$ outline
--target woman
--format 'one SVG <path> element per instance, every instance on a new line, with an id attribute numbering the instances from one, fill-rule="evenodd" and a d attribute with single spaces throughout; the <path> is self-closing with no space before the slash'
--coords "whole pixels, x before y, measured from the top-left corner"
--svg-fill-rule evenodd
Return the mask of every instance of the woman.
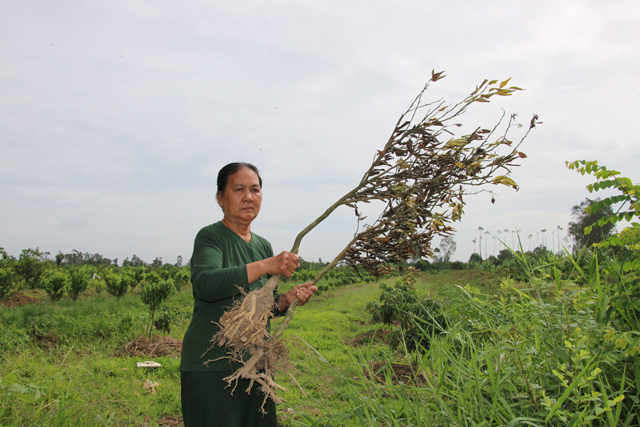
<path id="1" fill-rule="evenodd" d="M 263 416 L 260 410 L 264 397 L 255 385 L 250 394 L 245 393 L 250 382 L 241 380 L 232 395 L 231 390 L 223 380 L 240 366 L 224 358 L 226 352 L 224 348 L 215 346 L 211 348 L 210 340 L 219 329 L 216 324 L 226 309 L 232 306 L 242 293 L 261 288 L 271 275 L 282 275 L 289 278 L 299 265 L 297 255 L 284 251 L 275 257 L 268 241 L 251 232 L 251 224 L 260 211 L 262 196 L 262 180 L 256 167 L 247 163 L 231 163 L 222 168 L 218 174 L 216 198 L 224 213 L 223 219 L 200 230 L 195 240 L 191 266 L 191 281 L 193 285 L 194 305 L 194 314 L 183 341 L 181 365 L 182 407 L 185 427 L 208 426 L 234 426 L 241 427 L 277 425 L 275 405 L 271 400 L 265 406 L 267 414 Z M 281 315 L 297 296 L 300 300 L 299 306 L 304 305 L 318 288 L 307 283 L 295 287 L 282 295 L 275 295 L 275 315 Z M 203 363 L 212 360 L 206 367 Z"/>

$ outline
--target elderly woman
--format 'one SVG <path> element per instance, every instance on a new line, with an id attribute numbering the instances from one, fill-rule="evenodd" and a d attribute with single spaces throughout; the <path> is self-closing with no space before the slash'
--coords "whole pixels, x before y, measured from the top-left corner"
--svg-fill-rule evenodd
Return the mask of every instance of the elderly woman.
<path id="1" fill-rule="evenodd" d="M 270 400 L 265 407 L 267 414 L 263 416 L 260 410 L 264 397 L 254 385 L 250 394 L 244 393 L 250 382 L 239 383 L 233 395 L 223 380 L 240 366 L 224 358 L 226 349 L 218 347 L 211 348 L 210 340 L 219 329 L 216 324 L 226 309 L 232 306 L 236 300 L 242 297 L 242 292 L 262 288 L 271 275 L 282 275 L 289 278 L 298 266 L 298 255 L 285 251 L 275 257 L 270 243 L 263 238 L 251 232 L 251 224 L 260 211 L 262 196 L 262 180 L 256 167 L 247 163 L 231 163 L 220 169 L 217 180 L 217 201 L 225 214 L 221 221 L 205 227 L 196 236 L 191 264 L 191 281 L 193 285 L 194 307 L 193 317 L 183 340 L 181 365 L 182 407 L 185 427 L 208 426 L 277 426 L 275 404 Z M 274 294 L 274 311 L 276 316 L 284 313 L 296 297 L 300 299 L 299 305 L 304 305 L 318 288 L 309 283 L 296 286 L 282 295 Z M 204 361 L 215 360 L 205 366 Z"/>

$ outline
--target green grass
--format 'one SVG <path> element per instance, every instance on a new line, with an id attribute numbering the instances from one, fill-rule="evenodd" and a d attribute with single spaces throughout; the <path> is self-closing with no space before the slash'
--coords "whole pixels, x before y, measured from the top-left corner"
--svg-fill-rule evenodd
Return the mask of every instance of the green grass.
<path id="1" fill-rule="evenodd" d="M 350 351 L 350 344 L 355 338 L 382 326 L 370 324 L 370 316 L 365 311 L 366 302 L 379 298 L 380 292 L 377 284 L 359 284 L 323 293 L 308 304 L 296 311 L 296 316 L 282 338 L 292 341 L 290 357 L 299 374 L 294 374 L 308 396 L 303 396 L 295 384 L 286 377 L 278 378 L 289 391 L 281 395 L 287 402 L 279 409 L 280 413 L 287 416 L 283 425 L 296 425 L 296 421 L 305 415 L 312 418 L 349 409 L 349 404 L 342 399 L 343 390 L 346 385 L 343 377 L 352 358 Z M 374 347 L 381 357 L 391 352 L 384 344 L 378 344 Z"/>
<path id="2" fill-rule="evenodd" d="M 150 316 L 137 295 L 129 293 L 118 301 L 112 296 L 102 293 L 73 302 L 65 298 L 52 306 L 49 302 L 16 308 L 3 308 L 0 312 L 0 323 L 3 333 L 0 343 L 4 349 L 0 377 L 15 380 L 13 388 L 24 387 L 23 393 L 9 391 L 13 385 L 4 381 L 0 395 L 0 421 L 10 425 L 122 425 L 144 423 L 151 426 L 165 415 L 180 415 L 178 358 L 153 358 L 164 366 L 158 370 L 140 370 L 134 365 L 143 358 L 121 357 L 119 350 L 131 339 L 143 336 Z M 284 337 L 289 342 L 290 358 L 296 370 L 295 376 L 306 395 L 285 375 L 277 379 L 289 390 L 281 395 L 287 401 L 279 409 L 282 425 L 300 425 L 311 420 L 352 425 L 353 416 L 349 394 L 355 390 L 349 380 L 358 380 L 358 375 L 365 372 L 366 362 L 354 364 L 354 359 L 381 360 L 403 360 L 405 356 L 395 353 L 384 343 L 364 340 L 365 347 L 355 347 L 354 340 L 378 329 L 381 325 L 372 325 L 365 307 L 368 302 L 380 298 L 379 284 L 358 284 L 324 292 L 307 305 L 299 309 Z M 423 275 L 416 285 L 420 294 L 431 295 L 442 287 L 476 280 L 473 272 Z M 192 304 L 190 287 L 171 297 L 169 305 L 190 314 Z M 171 336 L 182 338 L 188 324 L 188 316 L 182 315 L 174 326 Z M 142 385 L 145 378 L 160 383 L 155 395 L 148 394 Z M 27 395 L 43 395 L 33 404 Z"/>
<path id="3" fill-rule="evenodd" d="M 334 293 L 297 317 L 299 329 L 307 329 L 301 334 L 314 349 L 307 358 L 304 366 L 315 367 L 311 373 L 302 369 L 300 378 L 311 397 L 301 398 L 291 391 L 284 425 L 330 426 L 515 425 L 549 426 L 638 425 L 640 408 L 638 390 L 639 358 L 635 348 L 626 350 L 619 331 L 597 313 L 602 296 L 588 287 L 580 287 L 558 275 L 534 280 L 530 284 L 518 283 L 479 271 L 453 271 L 444 273 L 422 275 L 416 284 L 418 294 L 437 298 L 444 302 L 450 325 L 446 334 L 431 337 L 429 347 L 413 351 L 391 352 L 387 346 L 373 341 L 368 345 L 354 348 L 346 344 L 356 335 L 379 325 L 364 325 L 351 335 L 349 320 L 360 320 L 354 313 L 367 317 L 363 311 L 364 303 L 379 296 L 376 285 L 366 285 Z M 341 344 L 327 344 L 328 336 L 341 333 Z M 409 377 L 400 375 L 399 367 L 410 372 Z M 321 323 L 328 317 L 335 327 Z M 587 282 L 598 279 L 596 272 Z"/>
<path id="4" fill-rule="evenodd" d="M 166 415 L 180 415 L 179 359 L 167 357 L 153 358 L 163 366 L 157 370 L 144 370 L 134 367 L 142 358 L 120 356 L 122 347 L 131 339 L 143 336 L 150 316 L 136 294 L 128 294 L 119 300 L 103 293 L 73 302 L 67 299 L 60 301 L 52 308 L 49 302 L 21 307 L 0 309 L 2 360 L 0 368 L 0 425 L 88 425 L 152 425 Z M 277 378 L 290 390 L 281 395 L 288 401 L 278 409 L 284 424 L 294 422 L 301 412 L 322 415 L 348 409 L 348 404 L 340 397 L 345 383 L 341 376 L 351 359 L 348 342 L 380 325 L 370 325 L 370 317 L 364 310 L 366 303 L 379 297 L 378 285 L 360 284 L 326 292 L 298 311 L 285 337 L 290 343 L 291 359 L 297 371 L 296 377 L 308 395 L 304 396 L 288 377 Z M 169 305 L 190 313 L 192 305 L 191 288 L 186 288 L 171 298 Z M 189 319 L 182 316 L 174 325 L 171 336 L 181 338 L 186 330 Z M 146 378 L 160 384 L 155 395 L 147 393 L 142 384 Z M 381 358 L 392 353 L 386 346 L 378 344 L 374 347 Z M 336 373 L 335 366 L 343 366 Z"/>
<path id="5" fill-rule="evenodd" d="M 149 322 L 149 314 L 137 295 L 129 294 L 117 301 L 114 297 L 103 294 L 73 302 L 69 300 L 60 301 L 53 308 L 47 303 L 14 308 L 2 308 L 0 312 L 0 346 L 2 350 L 0 370 L 0 425 L 30 426 L 34 425 L 67 426 L 135 425 L 143 422 L 147 425 L 165 415 L 180 414 L 179 357 L 157 357 L 152 360 L 162 364 L 162 368 L 156 370 L 136 368 L 136 362 L 144 360 L 139 357 L 122 357 L 122 347 L 134 338 L 143 336 Z M 181 308 L 181 312 L 191 312 L 191 289 L 183 289 L 169 304 Z M 188 318 L 177 316 L 171 336 L 182 338 L 188 324 Z M 156 394 L 146 393 L 142 382 L 147 379 L 159 383 Z"/>
<path id="6" fill-rule="evenodd" d="M 299 310 L 285 334 L 295 375 L 305 395 L 289 377 L 281 374 L 275 379 L 289 390 L 278 394 L 286 400 L 278 409 L 282 427 L 315 426 L 528 425 L 549 426 L 572 425 L 638 425 L 638 401 L 633 353 L 620 347 L 620 335 L 607 322 L 597 322 L 593 309 L 601 305 L 598 295 L 560 279 L 556 282 L 537 280 L 528 285 L 502 279 L 493 273 L 477 270 L 420 274 L 414 286 L 419 296 L 436 298 L 443 302 L 452 327 L 444 334 L 430 337 L 430 347 L 411 352 L 393 350 L 374 333 L 384 326 L 371 323 L 371 315 L 365 311 L 368 302 L 380 299 L 379 284 L 359 284 L 327 290 Z M 127 294 L 119 301 L 103 293 L 74 303 L 63 299 L 52 308 L 49 303 L 0 310 L 0 425 L 25 426 L 56 426 L 157 425 L 164 416 L 180 416 L 179 357 L 154 357 L 163 367 L 154 371 L 135 368 L 135 363 L 145 358 L 121 356 L 122 345 L 146 332 L 149 315 L 136 294 Z M 168 300 L 175 320 L 170 336 L 182 338 L 188 324 L 192 306 L 191 288 L 184 289 Z M 146 379 L 158 383 L 155 394 L 147 393 L 143 386 Z M 398 277 L 383 280 L 393 284 Z"/>
<path id="7" fill-rule="evenodd" d="M 37 349 L 24 350 L 17 357 L 4 359 L 2 371 L 4 390 L 0 412 L 8 425 L 109 425 L 109 420 L 118 426 L 134 420 L 142 421 L 150 415 L 157 419 L 166 414 L 180 413 L 178 359 L 165 357 L 155 358 L 164 367 L 156 370 L 137 370 L 134 359 L 109 356 L 93 351 L 81 351 L 71 347 L 62 351 L 43 352 Z M 148 394 L 143 386 L 145 379 L 159 383 L 157 394 Z M 12 392 L 10 383 L 28 387 L 24 393 Z M 40 399 L 32 403 L 24 399 L 31 395 L 35 398 L 37 390 L 41 395 Z M 84 418 L 81 423 L 75 424 L 81 414 Z M 16 380 L 6 382 L 11 376 Z"/>

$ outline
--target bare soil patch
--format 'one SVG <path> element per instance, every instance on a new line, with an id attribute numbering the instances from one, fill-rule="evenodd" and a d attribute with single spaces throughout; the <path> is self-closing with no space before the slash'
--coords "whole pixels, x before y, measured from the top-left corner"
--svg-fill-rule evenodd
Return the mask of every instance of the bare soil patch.
<path id="1" fill-rule="evenodd" d="M 12 293 L 7 299 L 0 300 L 0 302 L 3 306 L 8 307 L 17 307 L 44 302 L 47 297 L 37 290 L 23 290 Z"/>
<path id="2" fill-rule="evenodd" d="M 147 357 L 170 356 L 176 356 L 181 354 L 182 341 L 172 337 L 166 337 L 157 336 L 150 338 L 144 337 L 138 338 L 126 344 L 120 351 L 122 355 L 133 357 Z"/>
<path id="3" fill-rule="evenodd" d="M 59 338 L 50 332 L 44 333 L 37 331 L 35 325 L 30 333 L 30 334 L 33 339 L 34 343 L 39 347 L 45 350 L 51 350 L 57 347 L 59 342 Z"/>
<path id="4" fill-rule="evenodd" d="M 419 384 L 424 383 L 424 379 L 420 373 L 417 366 L 412 364 L 377 362 L 369 362 L 369 369 L 365 368 L 365 374 L 368 378 L 375 379 L 381 383 L 386 383 L 389 375 L 393 384 L 395 385 L 401 382 L 412 384 Z"/>
<path id="5" fill-rule="evenodd" d="M 158 422 L 158 426 L 163 427 L 175 427 L 182 426 L 184 425 L 182 417 L 175 415 L 165 415 L 165 416 L 159 419 Z"/>

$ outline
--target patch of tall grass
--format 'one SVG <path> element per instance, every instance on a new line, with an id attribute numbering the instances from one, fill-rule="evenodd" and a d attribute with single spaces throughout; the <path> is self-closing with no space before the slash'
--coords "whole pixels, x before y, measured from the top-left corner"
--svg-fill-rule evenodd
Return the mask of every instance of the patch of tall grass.
<path id="1" fill-rule="evenodd" d="M 390 361 L 385 364 L 384 381 L 371 379 L 380 377 L 381 372 L 371 372 L 373 356 L 367 347 L 352 354 L 352 369 L 342 375 L 349 385 L 344 397 L 351 409 L 351 417 L 343 424 L 368 426 L 477 425 L 592 426 L 638 425 L 640 378 L 637 342 L 627 337 L 638 333 L 626 322 L 623 326 L 612 321 L 610 301 L 618 286 L 612 277 L 602 278 L 603 269 L 593 256 L 585 270 L 573 257 L 571 279 L 576 271 L 582 285 L 563 277 L 562 271 L 554 264 L 531 266 L 524 257 L 518 260 L 527 278 L 527 284 L 504 278 L 498 291 L 492 294 L 480 292 L 472 286 L 449 286 L 440 294 L 447 297 L 449 327 L 445 333 L 432 331 L 425 341 L 430 344 L 396 357 L 412 364 L 413 380 L 395 378 Z M 327 417 L 327 423 L 336 423 L 335 419 Z"/>

